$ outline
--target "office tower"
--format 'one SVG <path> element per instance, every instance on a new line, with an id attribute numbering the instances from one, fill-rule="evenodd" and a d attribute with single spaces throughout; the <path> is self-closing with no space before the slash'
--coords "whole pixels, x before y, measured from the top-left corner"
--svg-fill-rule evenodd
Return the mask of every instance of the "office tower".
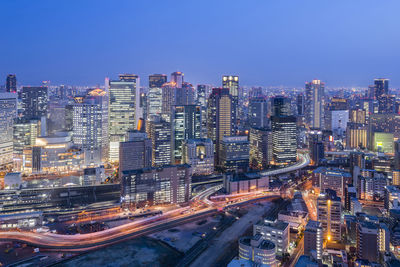
<path id="1" fill-rule="evenodd" d="M 17 91 L 17 84 L 16 75 L 14 74 L 8 74 L 6 80 L 6 92 L 12 93 L 16 93 Z"/>
<path id="2" fill-rule="evenodd" d="M 262 128 L 251 128 L 249 136 L 250 148 L 250 158 L 249 158 L 251 169 L 257 169 L 261 170 L 268 167 L 270 163 L 273 159 L 272 154 L 272 133 L 270 129 Z"/>
<path id="3" fill-rule="evenodd" d="M 109 129 L 108 118 L 108 97 L 106 92 L 100 89 L 92 89 L 85 97 L 76 97 L 73 106 L 73 143 L 83 149 L 85 156 L 85 165 L 99 165 L 108 161 L 109 155 L 109 137 L 108 133 Z"/>
<path id="4" fill-rule="evenodd" d="M 223 88 L 227 88 L 229 89 L 229 93 L 232 97 L 232 112 L 235 130 L 237 128 L 236 121 L 239 117 L 241 106 L 239 105 L 240 99 L 239 99 L 242 93 L 240 92 L 239 91 L 239 76 L 229 75 L 224 75 L 222 78 L 222 86 Z"/>
<path id="5" fill-rule="evenodd" d="M 146 129 L 148 136 L 152 141 L 152 166 L 159 166 L 168 165 L 172 163 L 173 152 L 173 148 L 171 123 L 164 120 L 159 116 L 153 116 L 148 122 L 148 126 Z"/>
<path id="6" fill-rule="evenodd" d="M 366 111 L 363 109 L 351 109 L 349 115 L 349 121 L 353 123 L 364 124 L 366 123 Z"/>
<path id="7" fill-rule="evenodd" d="M 266 218 L 253 225 L 253 235 L 261 234 L 263 239 L 271 241 L 275 244 L 276 248 L 276 253 L 280 256 L 286 253 L 289 247 L 289 240 L 290 226 L 287 222 L 283 222 L 278 220 L 273 221 L 267 218 Z"/>
<path id="8" fill-rule="evenodd" d="M 203 107 L 206 107 L 207 103 L 207 99 L 210 92 L 210 86 L 208 85 L 197 85 L 197 103 Z"/>
<path id="9" fill-rule="evenodd" d="M 386 133 L 380 132 L 376 132 L 372 134 L 373 138 L 373 151 L 388 153 L 393 153 L 394 149 L 393 144 L 394 146 L 394 137 L 393 133 Z"/>
<path id="10" fill-rule="evenodd" d="M 311 140 L 309 143 L 309 148 L 310 152 L 311 162 L 314 166 L 318 166 L 321 160 L 324 159 L 324 146 L 323 142 L 318 142 Z"/>
<path id="11" fill-rule="evenodd" d="M 346 147 L 349 148 L 366 148 L 368 145 L 368 126 L 365 124 L 349 122 L 347 125 L 346 136 Z"/>
<path id="12" fill-rule="evenodd" d="M 221 148 L 221 144 L 223 137 L 228 136 L 234 135 L 235 132 L 234 127 L 234 121 L 236 121 L 232 119 L 232 97 L 229 93 L 229 89 L 225 88 L 213 88 L 212 92 L 209 97 L 208 101 L 207 116 L 207 133 L 208 137 L 212 140 L 215 146 L 216 155 L 215 159 L 218 164 Z"/>
<path id="13" fill-rule="evenodd" d="M 395 111 L 396 103 L 396 97 L 391 95 L 383 95 L 378 98 L 378 113 L 381 114 L 394 113 L 398 113 Z"/>
<path id="14" fill-rule="evenodd" d="M 37 137 L 41 135 L 40 132 L 40 120 L 31 120 L 29 121 L 22 118 L 17 118 L 13 124 L 14 154 L 17 155 L 22 155 L 23 149 L 29 146 L 35 145 Z"/>
<path id="15" fill-rule="evenodd" d="M 161 167 L 143 168 L 145 169 L 122 171 L 121 188 L 121 192 L 122 206 L 129 208 L 144 207 L 148 205 L 169 204 L 184 204 L 188 202 L 191 194 L 191 169 L 189 165 L 185 164 L 181 165 L 170 165 Z"/>
<path id="16" fill-rule="evenodd" d="M 308 256 L 312 256 L 312 251 L 316 251 L 317 259 L 322 259 L 323 239 L 323 230 L 321 222 L 309 220 L 305 228 L 304 235 L 304 254 Z"/>
<path id="17" fill-rule="evenodd" d="M 282 96 L 276 96 L 271 99 L 271 108 L 272 116 L 290 116 L 291 114 L 291 112 L 290 99 L 286 97 Z"/>
<path id="18" fill-rule="evenodd" d="M 229 93 L 234 97 L 234 99 L 239 97 L 239 76 L 229 75 L 224 75 L 222 78 L 222 86 L 223 88 L 227 88 L 229 89 Z"/>
<path id="19" fill-rule="evenodd" d="M 297 138 L 296 117 L 292 116 L 281 116 L 275 117 L 275 115 L 272 119 L 272 133 L 273 155 L 274 163 L 278 165 L 284 164 L 288 164 L 296 162 L 297 156 Z"/>
<path id="20" fill-rule="evenodd" d="M 331 111 L 327 112 L 331 114 L 330 123 L 329 125 L 327 120 L 325 124 L 327 129 L 332 131 L 335 135 L 336 134 L 340 136 L 343 135 L 346 130 L 347 126 L 347 124 L 349 121 L 349 111 L 347 110 L 329 110 Z"/>
<path id="21" fill-rule="evenodd" d="M 154 75 L 149 75 L 149 88 L 161 88 L 167 81 L 167 75 L 163 74 L 152 74 Z"/>
<path id="22" fill-rule="evenodd" d="M 249 142 L 247 136 L 226 136 L 222 138 L 220 156 L 219 166 L 226 172 L 244 172 L 248 170 L 249 164 Z"/>
<path id="23" fill-rule="evenodd" d="M 361 259 L 365 259 L 371 261 L 377 262 L 379 255 L 379 231 L 376 224 L 371 222 L 363 221 L 357 223 L 357 257 Z"/>
<path id="24" fill-rule="evenodd" d="M 34 119 L 39 119 L 47 116 L 48 96 L 48 87 L 22 87 L 22 93 L 21 97 L 22 101 L 23 114 L 24 118 L 29 119 L 27 120 Z"/>
<path id="25" fill-rule="evenodd" d="M 171 74 L 171 82 L 174 83 L 176 88 L 182 88 L 184 81 L 184 74 L 181 72 L 175 72 Z"/>
<path id="26" fill-rule="evenodd" d="M 254 263 L 254 266 L 262 266 L 277 267 L 278 263 L 276 259 L 276 247 L 274 243 L 268 240 L 263 239 L 261 235 L 256 235 L 252 237 L 241 237 L 239 240 L 239 258 L 250 261 L 250 262 Z"/>
<path id="27" fill-rule="evenodd" d="M 176 103 L 176 85 L 173 81 L 166 83 L 163 85 L 161 93 L 162 93 L 162 97 L 161 114 L 163 118 L 170 122 L 170 118 L 172 110 L 172 105 L 173 107 Z"/>
<path id="28" fill-rule="evenodd" d="M 138 75 L 130 74 L 119 75 L 120 80 L 109 80 L 109 129 L 110 151 L 109 160 L 112 162 L 118 161 L 119 157 L 119 143 L 125 141 L 125 136 L 128 130 L 132 130 L 137 128 L 139 120 L 143 115 L 140 105 L 140 93 L 139 91 L 140 87 Z"/>
<path id="29" fill-rule="evenodd" d="M 317 200 L 317 215 L 318 221 L 322 224 L 324 240 L 331 241 L 341 241 L 341 201 L 340 197 L 337 197 L 335 191 L 327 188 L 324 192 L 320 194 Z"/>
<path id="30" fill-rule="evenodd" d="M 306 121 L 311 128 L 315 128 L 324 129 L 324 92 L 325 84 L 319 80 L 314 80 L 311 82 L 307 82 L 305 86 L 305 113 Z"/>
<path id="31" fill-rule="evenodd" d="M 199 139 L 201 136 L 201 107 L 194 105 L 184 105 L 180 106 L 173 106 L 172 111 L 172 117 L 171 124 L 172 122 L 173 139 L 172 137 L 174 153 L 173 151 L 174 162 L 181 162 L 182 156 L 182 144 L 184 140 L 191 139 Z"/>
<path id="32" fill-rule="evenodd" d="M 268 128 L 269 126 L 268 113 L 268 102 L 265 98 L 261 97 L 256 97 L 258 98 L 251 98 L 249 101 L 249 107 L 248 118 L 250 126 L 250 127 L 257 128 Z"/>
<path id="33" fill-rule="evenodd" d="M 374 80 L 374 98 L 377 99 L 383 95 L 388 95 L 389 91 L 389 80 L 384 78 L 378 78 Z"/>
<path id="34" fill-rule="evenodd" d="M 184 141 L 182 145 L 183 149 L 182 155 L 182 159 L 183 163 L 188 164 L 192 167 L 192 171 L 193 175 L 211 175 L 214 170 L 214 149 L 213 144 L 211 139 L 207 139 L 189 139 Z"/>
<path id="35" fill-rule="evenodd" d="M 153 115 L 160 115 L 162 111 L 163 101 L 163 89 L 160 87 L 152 87 L 154 88 L 149 88 L 149 91 L 147 95 L 147 115 L 146 119 L 150 118 Z"/>
<path id="36" fill-rule="evenodd" d="M 128 131 L 126 135 L 125 142 L 119 142 L 119 174 L 120 179 L 124 171 L 148 168 L 152 166 L 152 139 L 148 138 L 146 133 L 140 132 L 136 130 Z"/>
<path id="37" fill-rule="evenodd" d="M 298 94 L 296 99 L 297 109 L 297 114 L 298 116 L 302 116 L 304 115 L 305 105 L 305 99 L 304 94 Z"/>
<path id="38" fill-rule="evenodd" d="M 17 116 L 17 95 L 14 93 L 0 93 L 0 155 L 0 169 L 5 169 L 12 168 L 13 164 L 13 127 L 14 121 Z"/>
<path id="39" fill-rule="evenodd" d="M 199 105 L 201 106 L 201 110 L 202 116 L 201 115 L 202 125 L 202 131 L 201 136 L 203 137 L 207 136 L 207 100 L 210 93 L 210 86 L 208 85 L 198 85 L 197 88 L 197 105 Z"/>
<path id="40" fill-rule="evenodd" d="M 175 90 L 175 98 L 176 96 L 175 103 L 177 105 L 194 105 L 195 103 L 195 93 L 193 85 L 189 83 L 185 82 L 182 85 L 182 87 L 176 87 Z"/>

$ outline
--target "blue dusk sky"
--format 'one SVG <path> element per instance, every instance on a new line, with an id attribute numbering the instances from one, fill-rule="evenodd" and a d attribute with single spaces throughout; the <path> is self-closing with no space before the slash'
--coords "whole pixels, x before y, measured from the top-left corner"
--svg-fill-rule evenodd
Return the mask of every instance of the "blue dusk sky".
<path id="1" fill-rule="evenodd" d="M 194 83 L 207 83 L 219 85 L 222 74 L 238 74 L 242 85 L 283 86 L 303 87 L 305 81 L 317 78 L 325 81 L 328 86 L 368 86 L 375 77 L 385 77 L 391 79 L 391 87 L 400 87 L 400 0 L 206 0 L 0 0 L 0 83 L 4 84 L 7 73 L 16 73 L 19 84 L 37 85 L 43 80 L 49 80 L 54 84 L 90 85 L 103 84 L 105 77 L 116 78 L 119 73 L 135 73 L 141 76 L 143 85 L 147 85 L 148 75 L 154 73 L 170 73 L 178 70 L 185 73 L 185 80 Z"/>

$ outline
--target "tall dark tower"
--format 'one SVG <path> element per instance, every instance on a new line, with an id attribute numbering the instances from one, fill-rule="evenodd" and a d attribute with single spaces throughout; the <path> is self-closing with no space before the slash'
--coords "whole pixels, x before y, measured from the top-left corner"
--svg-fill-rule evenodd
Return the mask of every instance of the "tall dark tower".
<path id="1" fill-rule="evenodd" d="M 17 84 L 16 75 L 14 74 L 8 74 L 6 80 L 6 90 L 7 92 L 16 93 L 17 91 Z"/>
<path id="2" fill-rule="evenodd" d="M 154 74 L 149 76 L 149 88 L 161 88 L 163 84 L 167 82 L 167 75 L 163 74 Z"/>
<path id="3" fill-rule="evenodd" d="M 47 116 L 48 96 L 48 88 L 43 86 L 41 87 L 22 87 L 22 106 L 24 110 L 23 114 L 26 119 L 39 119 L 43 116 Z"/>
<path id="4" fill-rule="evenodd" d="M 387 95 L 389 91 L 389 80 L 384 78 L 379 78 L 374 80 L 375 94 L 376 95 L 374 95 L 376 99 L 382 96 L 383 95 Z"/>

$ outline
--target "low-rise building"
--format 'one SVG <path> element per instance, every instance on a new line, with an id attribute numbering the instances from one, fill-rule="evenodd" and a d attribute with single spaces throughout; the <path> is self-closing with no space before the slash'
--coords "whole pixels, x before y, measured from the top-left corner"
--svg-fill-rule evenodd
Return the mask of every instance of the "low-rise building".
<path id="1" fill-rule="evenodd" d="M 276 258 L 276 247 L 274 243 L 268 240 L 263 239 L 261 235 L 259 234 L 252 237 L 243 237 L 239 239 L 239 258 L 250 261 L 256 264 L 265 265 L 272 267 L 277 267 L 278 265 Z"/>
<path id="2" fill-rule="evenodd" d="M 276 220 L 272 221 L 268 219 L 264 219 L 253 225 L 253 235 L 261 234 L 263 239 L 272 241 L 276 247 L 276 253 L 281 256 L 287 252 L 289 244 L 289 228 L 290 228 L 288 223 Z"/>
<path id="3" fill-rule="evenodd" d="M 245 193 L 256 191 L 265 191 L 269 189 L 269 176 L 264 176 L 259 173 L 241 173 L 237 174 L 224 174 L 224 187 L 226 192 L 230 194 Z"/>
<path id="4" fill-rule="evenodd" d="M 279 212 L 278 216 L 278 220 L 283 221 L 289 223 L 290 227 L 290 229 L 298 232 L 302 230 L 306 224 L 308 220 L 308 214 L 307 212 L 295 211 L 287 211 L 283 210 Z"/>

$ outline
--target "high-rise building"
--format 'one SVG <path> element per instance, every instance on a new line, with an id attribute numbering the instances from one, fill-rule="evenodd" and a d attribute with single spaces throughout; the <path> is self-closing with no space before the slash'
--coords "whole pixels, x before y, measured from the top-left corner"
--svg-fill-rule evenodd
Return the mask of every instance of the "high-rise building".
<path id="1" fill-rule="evenodd" d="M 136 130 L 132 131 L 128 131 L 124 142 L 119 142 L 119 174 L 121 179 L 122 174 L 124 171 L 148 168 L 152 166 L 152 142 L 150 138 L 147 138 L 147 134 Z"/>
<path id="2" fill-rule="evenodd" d="M 172 82 L 165 83 L 162 88 L 162 100 L 161 113 L 163 118 L 170 122 L 171 118 L 172 106 L 176 105 L 176 83 Z"/>
<path id="3" fill-rule="evenodd" d="M 325 192 L 320 194 L 317 200 L 317 215 L 318 221 L 322 224 L 324 240 L 331 241 L 341 241 L 341 198 L 336 196 L 336 192 L 330 189 L 326 189 Z"/>
<path id="4" fill-rule="evenodd" d="M 21 97 L 22 101 L 23 114 L 24 118 L 29 119 L 27 120 L 34 119 L 40 119 L 47 116 L 48 96 L 48 87 L 22 87 L 22 93 Z"/>
<path id="5" fill-rule="evenodd" d="M 172 140 L 173 142 L 174 156 L 175 162 L 180 162 L 182 158 L 182 144 L 184 140 L 193 139 L 199 139 L 201 136 L 201 107 L 194 105 L 185 105 L 179 106 L 177 105 L 172 107 L 172 118 L 171 122 L 172 124 L 173 136 Z"/>
<path id="6" fill-rule="evenodd" d="M 17 82 L 16 75 L 14 74 L 8 74 L 6 80 L 6 92 L 12 93 L 16 93 L 17 91 Z"/>
<path id="7" fill-rule="evenodd" d="M 296 162 L 297 158 L 297 138 L 296 117 L 292 116 L 273 116 L 272 119 L 272 133 L 273 155 L 274 163 L 279 165 L 282 164 L 288 164 Z"/>
<path id="8" fill-rule="evenodd" d="M 167 81 L 167 75 L 163 74 L 152 74 L 154 75 L 149 75 L 149 88 L 161 88 Z"/>
<path id="9" fill-rule="evenodd" d="M 361 259 L 365 259 L 371 261 L 377 262 L 379 255 L 379 249 L 378 245 L 379 239 L 379 230 L 377 227 L 377 225 L 371 222 L 362 221 L 357 223 L 357 257 Z"/>
<path id="10" fill-rule="evenodd" d="M 305 228 L 304 235 L 304 254 L 308 256 L 312 256 L 312 251 L 316 251 L 317 259 L 322 259 L 323 239 L 323 230 L 321 222 L 309 220 Z"/>
<path id="11" fill-rule="evenodd" d="M 171 165 L 160 167 L 146 168 L 138 170 L 130 170 L 122 172 L 121 187 L 121 192 L 122 206 L 127 208 L 144 207 L 147 205 L 168 204 L 184 204 L 188 202 L 191 194 L 191 169 L 189 165 L 184 164 L 182 165 Z"/>
<path id="12" fill-rule="evenodd" d="M 174 83 L 176 88 L 182 88 L 184 81 L 184 74 L 181 72 L 175 72 L 171 74 L 171 82 Z"/>
<path id="13" fill-rule="evenodd" d="M 368 127 L 366 124 L 356 123 L 349 122 L 347 125 L 346 136 L 346 147 L 349 148 L 366 148 L 368 145 Z"/>
<path id="14" fill-rule="evenodd" d="M 270 163 L 273 159 L 272 154 L 272 133 L 270 129 L 262 128 L 251 128 L 249 136 L 250 148 L 250 158 L 249 158 L 251 169 L 262 169 L 267 168 Z"/>
<path id="15" fill-rule="evenodd" d="M 388 95 L 389 91 L 389 80 L 384 78 L 378 78 L 374 80 L 374 98 L 377 99 L 383 95 Z"/>
<path id="16" fill-rule="evenodd" d="M 223 88 L 227 88 L 229 89 L 229 93 L 234 97 L 234 99 L 239 97 L 239 76 L 229 75 L 224 75 L 222 78 L 222 86 Z"/>
<path id="17" fill-rule="evenodd" d="M 103 163 L 108 161 L 109 155 L 109 137 L 108 132 L 109 128 L 108 121 L 108 97 L 106 91 L 99 89 L 93 89 L 84 97 L 76 97 L 73 106 L 73 143 L 83 149 L 85 156 L 85 165 L 100 165 Z"/>
<path id="18" fill-rule="evenodd" d="M 282 96 L 276 96 L 271 99 L 271 106 L 272 116 L 290 116 L 291 114 L 291 110 L 290 99 L 286 97 Z"/>
<path id="19" fill-rule="evenodd" d="M 366 123 L 366 111 L 363 109 L 351 109 L 349 113 L 349 121 L 353 123 L 364 124 Z"/>
<path id="20" fill-rule="evenodd" d="M 224 75 L 222 78 L 222 86 L 223 88 L 227 88 L 229 89 L 229 93 L 232 97 L 232 112 L 235 130 L 237 128 L 236 119 L 238 119 L 241 108 L 240 104 L 239 106 L 240 99 L 239 99 L 242 94 L 239 90 L 240 90 L 239 85 L 239 76 L 231 75 Z"/>
<path id="21" fill-rule="evenodd" d="M 221 143 L 220 160 L 218 165 L 226 172 L 244 172 L 248 170 L 249 164 L 249 142 L 247 136 L 224 136 Z"/>
<path id="22" fill-rule="evenodd" d="M 309 147 L 311 160 L 313 165 L 318 166 L 321 160 L 324 159 L 324 146 L 323 142 L 316 142 L 312 140 L 311 142 L 310 140 Z"/>
<path id="23" fill-rule="evenodd" d="M 13 127 L 14 121 L 17 116 L 17 95 L 14 93 L 0 93 L 0 155 L 0 169 L 8 169 L 12 168 L 13 164 Z"/>
<path id="24" fill-rule="evenodd" d="M 110 161 L 118 161 L 119 157 L 119 143 L 125 141 L 125 137 L 128 130 L 132 130 L 137 128 L 139 120 L 143 115 L 141 107 L 140 109 L 139 77 L 136 75 L 129 75 L 125 74 L 120 76 L 120 80 L 109 80 L 109 125 L 110 153 L 109 157 Z"/>
<path id="25" fill-rule="evenodd" d="M 197 102 L 200 106 L 205 107 L 206 107 L 207 103 L 207 99 L 210 92 L 210 86 L 208 85 L 200 84 L 202 85 L 197 85 Z"/>
<path id="26" fill-rule="evenodd" d="M 265 98 L 261 97 L 256 97 L 258 98 L 251 98 L 249 101 L 249 107 L 248 118 L 250 126 L 256 128 L 268 128 L 269 126 L 268 113 L 268 102 Z"/>
<path id="27" fill-rule="evenodd" d="M 324 129 L 324 92 L 325 84 L 319 80 L 314 80 L 311 82 L 307 82 L 305 86 L 305 113 L 306 121 L 311 128 L 315 128 Z"/>
<path id="28" fill-rule="evenodd" d="M 175 98 L 176 96 L 175 103 L 177 105 L 194 105 L 195 103 L 195 93 L 193 85 L 189 83 L 185 82 L 184 82 L 180 88 L 178 87 L 175 88 Z"/>
<path id="29" fill-rule="evenodd" d="M 172 163 L 173 151 L 173 143 L 172 139 L 173 137 L 172 132 L 171 123 L 164 120 L 159 116 L 153 116 L 148 122 L 148 126 L 146 129 L 149 137 L 152 141 L 152 166 L 159 166 L 168 165 Z"/>
<path id="30" fill-rule="evenodd" d="M 183 163 L 188 164 L 192 167 L 192 171 L 193 175 L 211 175 L 214 170 L 214 151 L 213 144 L 211 139 L 207 139 L 189 139 L 184 141 L 182 145 L 183 149 L 182 155 L 182 159 Z"/>
<path id="31" fill-rule="evenodd" d="M 297 97 L 296 101 L 297 107 L 297 115 L 302 116 L 304 115 L 305 105 L 305 99 L 304 94 L 298 94 Z"/>
<path id="32" fill-rule="evenodd" d="M 225 88 L 213 88 L 212 92 L 209 97 L 208 101 L 207 118 L 207 132 L 208 136 L 213 142 L 215 146 L 216 156 L 215 160 L 219 164 L 219 159 L 221 148 L 221 144 L 223 137 L 228 136 L 234 135 L 235 131 L 234 126 L 234 122 L 232 114 L 232 97 L 229 93 L 229 89 Z"/>

